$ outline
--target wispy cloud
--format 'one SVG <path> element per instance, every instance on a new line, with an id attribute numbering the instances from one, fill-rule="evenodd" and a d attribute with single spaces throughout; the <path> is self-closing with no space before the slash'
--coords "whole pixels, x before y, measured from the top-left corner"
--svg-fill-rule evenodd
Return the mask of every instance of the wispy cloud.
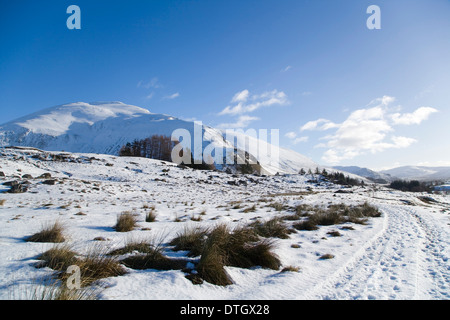
<path id="1" fill-rule="evenodd" d="M 297 144 L 302 142 L 306 142 L 310 139 L 309 138 L 308 136 L 300 136 L 300 137 L 294 132 L 289 132 L 285 134 L 285 137 L 289 138 L 291 140 L 292 144 L 296 145 Z"/>
<path id="2" fill-rule="evenodd" d="M 335 129 L 334 133 L 326 135 L 319 139 L 326 142 L 315 146 L 327 148 L 323 155 L 322 160 L 334 164 L 341 162 L 342 160 L 351 159 L 357 156 L 368 153 L 377 153 L 388 149 L 397 148 L 406 148 L 418 141 L 412 138 L 394 135 L 394 125 L 406 125 L 419 124 L 426 119 L 437 110 L 429 107 L 422 107 L 411 113 L 392 113 L 392 108 L 387 107 L 396 99 L 387 95 L 370 102 L 366 108 L 361 109 L 351 112 L 347 119 L 339 124 L 323 118 L 314 121 L 310 121 L 301 126 L 300 131 L 325 131 Z"/>
<path id="3" fill-rule="evenodd" d="M 260 120 L 260 118 L 246 115 L 242 115 L 238 117 L 238 118 L 235 122 L 231 123 L 223 123 L 219 125 L 218 124 L 218 128 L 225 129 L 231 129 L 246 128 L 252 122 L 258 120 Z"/>
<path id="4" fill-rule="evenodd" d="M 319 119 L 317 120 L 308 122 L 300 128 L 300 131 L 311 130 L 327 130 L 332 128 L 336 128 L 338 125 L 334 123 L 329 120 L 325 119 Z"/>
<path id="5" fill-rule="evenodd" d="M 291 69 L 292 69 L 292 66 L 289 65 L 287 66 L 283 69 L 282 68 L 281 72 L 286 72 Z"/>
<path id="6" fill-rule="evenodd" d="M 238 102 L 244 102 L 248 100 L 249 95 L 249 91 L 246 89 L 242 91 L 235 94 L 231 101 L 233 103 Z"/>
<path id="7" fill-rule="evenodd" d="M 147 89 L 154 88 L 154 89 L 161 88 L 162 86 L 159 81 L 157 77 L 153 77 L 150 81 L 142 81 L 142 80 L 137 83 L 137 87 L 139 88 L 143 88 Z"/>
<path id="8" fill-rule="evenodd" d="M 259 94 L 250 95 L 250 93 L 247 89 L 236 93 L 231 101 L 235 105 L 230 105 L 224 108 L 218 115 L 237 115 L 246 113 L 250 113 L 262 107 L 269 107 L 275 105 L 285 105 L 289 102 L 285 93 L 281 91 L 276 90 L 269 91 Z"/>
<path id="9" fill-rule="evenodd" d="M 172 100 L 180 96 L 180 95 L 177 91 L 176 93 L 163 97 L 163 100 Z"/>

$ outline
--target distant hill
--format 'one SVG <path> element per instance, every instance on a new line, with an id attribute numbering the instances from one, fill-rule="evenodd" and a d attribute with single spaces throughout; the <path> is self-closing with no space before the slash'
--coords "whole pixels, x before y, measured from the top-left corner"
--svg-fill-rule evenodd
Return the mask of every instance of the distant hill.
<path id="1" fill-rule="evenodd" d="M 364 177 L 374 182 L 381 183 L 388 183 L 395 179 L 391 175 L 377 172 L 370 169 L 356 166 L 335 166 L 332 168 L 342 171 L 354 174 L 359 176 Z"/>
<path id="2" fill-rule="evenodd" d="M 387 174 L 394 176 L 400 179 L 407 180 L 418 180 L 422 181 L 429 180 L 450 180 L 450 167 L 446 166 L 438 167 L 416 166 L 404 166 L 386 170 L 380 171 L 380 173 Z"/>
<path id="3" fill-rule="evenodd" d="M 189 132 L 194 141 L 196 123 L 189 121 L 185 121 L 169 115 L 153 113 L 143 108 L 114 101 L 112 102 L 96 102 L 92 103 L 78 102 L 51 107 L 4 124 L 0 125 L 0 147 L 11 146 L 20 146 L 33 147 L 49 151 L 65 151 L 79 153 L 92 153 L 117 155 L 122 146 L 137 139 L 144 139 L 154 135 L 171 136 L 174 130 L 181 129 Z M 254 137 L 248 137 L 253 142 L 261 142 L 263 147 L 276 148 L 264 150 L 276 150 L 279 155 L 279 161 L 273 161 L 273 157 L 264 155 L 249 153 L 248 157 L 257 160 L 261 166 L 261 173 L 265 174 L 288 173 L 298 173 L 301 168 L 314 170 L 318 165 L 308 158 L 294 151 L 269 144 Z M 197 144 L 193 142 L 188 146 L 195 155 L 201 154 L 209 146 L 223 149 L 225 158 L 236 153 L 238 157 L 243 158 L 242 154 L 235 151 L 244 149 L 241 142 L 233 136 L 226 135 L 224 131 L 204 125 L 197 125 L 203 137 L 202 141 Z M 236 136 L 243 134 L 236 132 Z"/>

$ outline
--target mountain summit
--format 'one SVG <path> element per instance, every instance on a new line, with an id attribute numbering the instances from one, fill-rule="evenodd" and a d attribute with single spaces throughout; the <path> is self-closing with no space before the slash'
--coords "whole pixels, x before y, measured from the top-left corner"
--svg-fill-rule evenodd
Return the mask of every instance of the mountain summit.
<path id="1" fill-rule="evenodd" d="M 117 155 L 122 146 L 137 139 L 144 139 L 154 135 L 171 136 L 175 129 L 183 129 L 194 136 L 196 123 L 179 119 L 168 115 L 151 113 L 149 110 L 120 102 L 115 101 L 111 102 L 96 102 L 92 103 L 78 102 L 51 107 L 4 124 L 0 126 L 0 147 L 11 146 L 28 146 L 50 151 L 59 151 L 64 150 L 69 152 L 106 154 Z M 280 160 L 274 164 L 271 158 L 265 155 L 249 154 L 248 156 L 257 160 L 262 168 L 262 173 L 268 174 L 283 173 L 296 173 L 301 169 L 315 169 L 318 165 L 306 157 L 296 152 L 263 142 L 254 137 L 248 137 L 249 141 L 261 143 L 275 149 Z M 242 136 L 241 132 L 233 136 L 225 135 L 225 132 L 205 125 L 201 125 L 202 141 L 198 150 L 190 146 L 194 153 L 202 152 L 210 145 L 228 150 L 235 150 L 240 148 L 237 137 Z"/>

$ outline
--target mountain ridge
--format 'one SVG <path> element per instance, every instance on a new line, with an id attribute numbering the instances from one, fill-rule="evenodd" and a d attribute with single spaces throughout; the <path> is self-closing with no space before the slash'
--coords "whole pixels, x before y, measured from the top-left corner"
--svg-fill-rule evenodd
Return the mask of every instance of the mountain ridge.
<path id="1" fill-rule="evenodd" d="M 136 139 L 144 139 L 155 134 L 169 136 L 177 129 L 184 129 L 194 137 L 197 123 L 180 119 L 169 115 L 153 113 L 146 109 L 118 101 L 99 101 L 91 103 L 79 102 L 65 104 L 47 108 L 0 125 L 0 146 L 27 146 L 49 151 L 64 151 L 84 153 L 93 153 L 117 155 L 123 145 Z M 264 174 L 289 173 L 296 173 L 302 168 L 311 169 L 319 167 L 314 161 L 294 151 L 266 143 L 280 154 L 280 161 L 273 165 L 270 158 L 252 154 L 260 163 Z M 233 151 L 243 147 L 238 145 L 239 140 L 227 141 L 224 131 L 201 124 L 202 141 L 200 144 L 188 145 L 194 154 L 202 154 L 206 147 L 211 146 Z"/>

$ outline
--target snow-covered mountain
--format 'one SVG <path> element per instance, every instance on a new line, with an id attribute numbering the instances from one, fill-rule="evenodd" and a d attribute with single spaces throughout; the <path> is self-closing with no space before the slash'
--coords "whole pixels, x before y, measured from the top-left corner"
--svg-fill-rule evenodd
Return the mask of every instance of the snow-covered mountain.
<path id="1" fill-rule="evenodd" d="M 223 148 L 225 157 L 236 148 L 243 149 L 239 139 L 225 140 L 230 137 L 220 130 L 192 122 L 179 119 L 168 115 L 152 113 L 147 109 L 114 101 L 89 103 L 80 102 L 51 107 L 7 123 L 0 126 L 0 146 L 28 146 L 50 151 L 59 151 L 63 150 L 71 152 L 108 154 L 117 155 L 120 148 L 128 142 L 149 137 L 155 134 L 169 136 L 177 129 L 183 129 L 191 134 L 192 141 L 199 131 L 203 138 L 200 143 L 188 145 L 194 153 L 194 158 L 205 150 L 208 146 Z M 279 161 L 275 162 L 264 154 L 250 154 L 251 158 L 258 160 L 262 168 L 262 173 L 268 174 L 283 173 L 296 173 L 302 168 L 315 169 L 318 165 L 308 158 L 296 152 L 266 143 L 253 137 L 249 137 L 249 141 L 259 143 L 263 146 L 274 148 L 275 154 L 279 154 Z M 243 136 L 236 132 L 236 136 Z"/>
<path id="2" fill-rule="evenodd" d="M 374 171 L 370 169 L 357 166 L 335 166 L 332 168 L 339 170 L 357 175 L 363 177 L 367 178 L 372 181 L 380 183 L 387 183 L 395 179 L 391 175 L 378 172 Z"/>
<path id="3" fill-rule="evenodd" d="M 403 166 L 387 170 L 380 171 L 380 173 L 387 174 L 397 178 L 402 179 L 413 180 L 411 179 L 420 180 L 450 180 L 450 167 L 446 166 L 440 167 L 414 166 Z"/>

